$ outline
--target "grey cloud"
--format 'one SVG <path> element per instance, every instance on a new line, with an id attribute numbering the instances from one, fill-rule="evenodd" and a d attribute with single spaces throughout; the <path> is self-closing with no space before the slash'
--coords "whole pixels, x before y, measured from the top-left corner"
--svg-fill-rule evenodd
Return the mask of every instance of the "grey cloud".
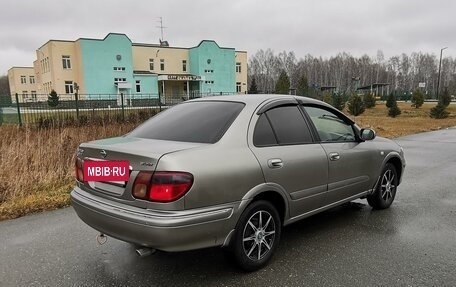
<path id="1" fill-rule="evenodd" d="M 160 36 L 158 25 L 158 17 L 164 17 L 165 37 L 173 46 L 193 46 L 203 39 L 213 39 L 223 46 L 230 46 L 253 54 L 259 49 L 270 48 L 277 52 L 285 50 L 294 52 L 298 58 L 309 54 L 326 57 L 345 51 L 357 56 L 364 54 L 375 55 L 377 50 L 381 49 L 387 57 L 405 52 L 420 51 L 438 53 L 441 47 L 446 46 L 450 48 L 444 53 L 449 56 L 456 55 L 456 39 L 453 35 L 456 30 L 456 23 L 452 15 L 456 9 L 456 2 L 441 0 L 428 1 L 416 0 L 343 0 L 302 1 L 242 0 L 225 1 L 203 0 L 188 1 L 168 0 L 153 1 L 69 0 L 22 0 L 2 0 L 3 7 L 7 7 L 0 18 L 0 74 L 4 74 L 10 66 L 21 65 L 27 60 L 30 66 L 36 49 L 50 39 L 74 40 L 81 37 L 101 38 L 110 32 L 119 32 L 127 34 L 134 42 L 157 43 Z"/>

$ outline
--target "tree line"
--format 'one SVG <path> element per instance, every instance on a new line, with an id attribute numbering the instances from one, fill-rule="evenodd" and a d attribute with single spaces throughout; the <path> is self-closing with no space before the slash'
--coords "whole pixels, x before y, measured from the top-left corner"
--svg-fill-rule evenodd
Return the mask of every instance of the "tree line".
<path id="1" fill-rule="evenodd" d="M 435 98 L 437 89 L 439 65 L 439 57 L 433 54 L 419 52 L 415 52 L 410 55 L 403 54 L 386 58 L 382 51 L 378 51 L 376 57 L 366 55 L 355 57 L 345 51 L 329 58 L 316 57 L 308 54 L 298 60 L 294 52 L 284 51 L 276 54 L 270 49 L 260 49 L 250 57 L 248 65 L 249 87 L 254 87 L 258 92 L 267 93 L 276 92 L 276 84 L 281 85 L 285 75 L 288 79 L 290 88 L 296 90 L 297 95 L 308 95 L 319 91 L 323 88 L 333 87 L 333 91 L 340 93 L 351 93 L 358 87 L 366 86 L 376 83 L 388 83 L 387 89 L 388 93 L 393 93 L 397 95 L 406 95 L 410 98 L 413 91 L 419 87 L 419 83 L 424 83 L 425 87 L 421 88 L 426 98 Z M 449 57 L 444 57 L 441 64 L 440 93 L 446 88 L 453 96 L 456 92 L 456 59 Z"/>

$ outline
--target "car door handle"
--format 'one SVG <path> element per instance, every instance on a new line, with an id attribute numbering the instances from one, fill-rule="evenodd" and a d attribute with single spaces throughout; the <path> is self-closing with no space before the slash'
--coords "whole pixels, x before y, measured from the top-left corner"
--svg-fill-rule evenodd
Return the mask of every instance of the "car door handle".
<path id="1" fill-rule="evenodd" d="M 332 161 L 336 161 L 340 159 L 340 157 L 339 153 L 335 152 L 331 152 L 333 153 L 329 153 L 329 159 Z"/>
<path id="2" fill-rule="evenodd" d="M 268 167 L 271 168 L 279 168 L 283 167 L 283 163 L 281 159 L 269 159 L 268 162 Z"/>

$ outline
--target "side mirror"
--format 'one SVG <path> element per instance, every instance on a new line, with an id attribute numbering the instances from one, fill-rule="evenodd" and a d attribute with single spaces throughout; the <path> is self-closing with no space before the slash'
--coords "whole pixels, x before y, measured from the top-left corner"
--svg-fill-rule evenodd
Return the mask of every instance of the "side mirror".
<path id="1" fill-rule="evenodd" d="M 360 134 L 361 139 L 365 141 L 371 140 L 375 139 L 376 135 L 375 131 L 371 129 L 361 129 Z"/>

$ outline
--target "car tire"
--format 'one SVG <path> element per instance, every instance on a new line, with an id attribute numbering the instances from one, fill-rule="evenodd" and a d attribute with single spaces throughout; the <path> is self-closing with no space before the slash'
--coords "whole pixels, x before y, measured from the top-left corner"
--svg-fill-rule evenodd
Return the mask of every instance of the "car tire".
<path id="1" fill-rule="evenodd" d="M 396 169 L 393 164 L 387 163 L 383 169 L 377 186 L 375 190 L 372 194 L 367 196 L 367 200 L 370 206 L 375 209 L 386 209 L 391 205 L 395 198 L 398 182 L 398 177 Z"/>
<path id="2" fill-rule="evenodd" d="M 237 224 L 233 240 L 230 245 L 231 252 L 235 263 L 242 269 L 249 272 L 257 270 L 263 267 L 269 262 L 279 243 L 280 239 L 282 225 L 278 211 L 270 202 L 261 200 L 251 203 L 241 215 Z"/>

